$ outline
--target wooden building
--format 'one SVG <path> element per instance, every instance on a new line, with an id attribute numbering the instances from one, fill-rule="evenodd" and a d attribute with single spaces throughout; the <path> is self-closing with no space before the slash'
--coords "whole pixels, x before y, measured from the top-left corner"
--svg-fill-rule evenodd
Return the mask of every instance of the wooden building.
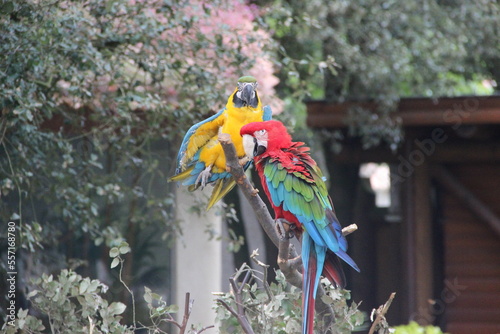
<path id="1" fill-rule="evenodd" d="M 331 192 L 340 221 L 345 225 L 356 222 L 360 229 L 349 237 L 350 253 L 362 270 L 361 274 L 348 272 L 349 286 L 355 301 L 364 300 L 361 309 L 368 311 L 385 302 L 392 291 L 397 293 L 388 315 L 389 324 L 396 325 L 415 320 L 422 324 L 434 324 L 451 334 L 483 334 L 500 333 L 500 96 L 482 97 L 473 96 L 441 99 L 415 98 L 402 99 L 394 116 L 399 118 L 405 131 L 405 140 L 396 153 L 381 147 L 363 150 L 359 139 L 345 137 L 340 153 L 334 151 L 330 142 L 323 144 L 331 180 Z M 316 101 L 308 103 L 308 125 L 314 129 L 340 130 L 347 133 L 347 109 L 360 104 L 368 109 L 374 106 L 369 103 L 351 103 L 337 104 Z M 359 177 L 359 165 L 369 162 L 386 163 L 390 167 L 391 181 L 391 205 L 386 208 L 377 208 L 374 203 L 374 195 L 366 180 Z"/>

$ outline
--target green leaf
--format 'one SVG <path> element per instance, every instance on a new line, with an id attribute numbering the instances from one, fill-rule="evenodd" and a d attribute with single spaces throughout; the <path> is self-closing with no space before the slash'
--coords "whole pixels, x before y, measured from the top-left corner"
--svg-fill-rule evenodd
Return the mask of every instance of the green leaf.
<path id="1" fill-rule="evenodd" d="M 18 318 L 26 318 L 26 317 L 28 313 L 28 309 L 19 309 L 18 312 Z"/>
<path id="2" fill-rule="evenodd" d="M 149 304 L 153 303 L 152 302 L 151 290 L 149 288 L 145 287 L 145 292 L 143 296 L 145 301 Z"/>
<path id="3" fill-rule="evenodd" d="M 117 257 L 119 254 L 120 253 L 118 248 L 116 247 L 112 247 L 114 248 L 111 248 L 109 252 L 109 256 L 113 258 Z"/>
<path id="4" fill-rule="evenodd" d="M 36 295 L 37 295 L 38 291 L 39 290 L 34 290 L 30 292 L 29 292 L 27 296 L 28 299 Z"/>
<path id="5" fill-rule="evenodd" d="M 98 238 L 94 239 L 94 243 L 96 246 L 100 246 L 103 243 L 104 239 L 103 237 L 96 237 Z"/>
<path id="6" fill-rule="evenodd" d="M 99 286 L 101 283 L 97 280 L 92 280 L 90 283 L 88 289 L 87 287 L 87 292 L 90 293 L 95 292 L 97 291 Z"/>
<path id="7" fill-rule="evenodd" d="M 179 310 L 179 306 L 174 304 L 173 305 L 169 305 L 166 310 L 166 312 L 171 313 L 177 313 Z"/>
<path id="8" fill-rule="evenodd" d="M 123 245 L 125 246 L 120 246 L 119 249 L 119 253 L 121 254 L 125 254 L 130 252 L 131 250 L 131 248 L 127 245 Z"/>
<path id="9" fill-rule="evenodd" d="M 114 302 L 108 307 L 108 311 L 110 315 L 117 315 L 121 314 L 125 311 L 126 307 L 126 305 L 120 302 Z"/>
<path id="10" fill-rule="evenodd" d="M 110 267 L 111 269 L 117 267 L 120 262 L 120 260 L 117 256 L 116 259 L 115 257 L 111 263 Z"/>
<path id="11" fill-rule="evenodd" d="M 80 294 L 84 294 L 89 286 L 90 282 L 88 278 L 86 278 L 80 282 L 79 288 L 79 292 Z"/>

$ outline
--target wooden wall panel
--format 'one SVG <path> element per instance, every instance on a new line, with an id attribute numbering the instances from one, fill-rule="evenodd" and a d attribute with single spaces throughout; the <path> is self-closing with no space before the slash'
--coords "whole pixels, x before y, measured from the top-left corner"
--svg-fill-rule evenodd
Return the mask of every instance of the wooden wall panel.
<path id="1" fill-rule="evenodd" d="M 468 209 L 450 193 L 444 192 L 443 196 L 445 267 L 445 280 L 449 282 L 457 281 L 460 287 L 455 293 L 455 297 L 445 304 L 446 331 L 451 334 L 493 334 L 500 333 L 500 238 L 487 224 L 480 220 L 476 214 Z M 482 164 L 463 164 L 451 166 L 448 170 L 469 190 L 500 217 L 500 205 L 498 205 L 500 198 L 500 164 L 484 163 Z"/>

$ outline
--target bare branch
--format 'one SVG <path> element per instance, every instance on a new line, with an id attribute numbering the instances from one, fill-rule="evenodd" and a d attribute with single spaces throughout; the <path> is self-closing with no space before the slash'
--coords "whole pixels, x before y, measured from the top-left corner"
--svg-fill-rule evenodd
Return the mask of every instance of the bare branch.
<path id="1" fill-rule="evenodd" d="M 286 238 L 280 240 L 278 250 L 278 257 L 277 262 L 280 269 L 283 273 L 289 283 L 299 288 L 302 288 L 302 276 L 298 270 L 296 264 L 298 260 L 301 265 L 302 263 L 301 258 L 297 256 L 292 259 L 289 258 L 290 250 L 289 252 L 290 243 L 290 239 Z"/>
<path id="2" fill-rule="evenodd" d="M 224 301 L 220 299 L 217 299 L 217 302 L 226 308 L 238 321 L 243 330 L 246 334 L 255 334 L 248 320 L 244 314 L 237 313 L 235 310 Z"/>
<path id="3" fill-rule="evenodd" d="M 354 232 L 358 229 L 358 226 L 356 224 L 352 224 L 343 228 L 342 231 L 343 236 L 346 236 Z"/>
<path id="4" fill-rule="evenodd" d="M 234 317 L 238 319 L 238 313 L 230 306 L 224 301 L 221 299 L 217 299 L 217 302 L 226 308 Z"/>
<path id="5" fill-rule="evenodd" d="M 269 285 L 267 281 L 268 273 L 268 271 L 267 271 L 270 266 L 257 259 L 258 254 L 258 250 L 254 250 L 250 256 L 250 257 L 255 263 L 263 268 L 263 285 L 267 295 L 268 295 L 268 300 L 265 302 L 267 303 L 271 301 L 273 295 L 270 289 Z"/>
<path id="6" fill-rule="evenodd" d="M 247 264 L 243 264 L 241 268 L 229 279 L 234 296 L 237 308 L 237 310 L 235 310 L 224 301 L 220 299 L 217 299 L 217 302 L 222 305 L 235 317 L 245 333 L 248 334 L 254 334 L 254 332 L 247 317 L 246 316 L 242 298 L 242 294 L 244 287 L 248 282 L 252 276 L 251 270 L 244 270 L 248 268 Z M 237 281 L 239 277 L 245 271 L 245 275 L 239 286 Z"/>
<path id="7" fill-rule="evenodd" d="M 251 253 L 250 257 L 256 264 L 265 269 L 264 274 L 265 279 L 267 276 L 267 270 L 270 266 L 257 259 L 258 254 L 259 256 L 258 249 L 254 250 L 253 249 L 252 255 Z"/>
<path id="8" fill-rule="evenodd" d="M 374 332 L 380 328 L 387 328 L 388 326 L 385 316 L 396 294 L 394 291 L 389 297 L 385 304 L 380 306 L 376 311 L 375 308 L 372 312 L 371 319 L 375 313 L 376 317 L 372 324 L 371 328 L 370 326 L 369 334 L 373 334 Z"/>
<path id="9" fill-rule="evenodd" d="M 204 331 L 212 328 L 216 328 L 215 327 L 214 325 L 210 325 L 210 326 L 205 327 L 198 331 L 197 333 L 200 334 L 204 332 Z"/>
<path id="10" fill-rule="evenodd" d="M 184 334 L 186 330 L 188 322 L 191 313 L 193 302 L 195 301 L 190 299 L 190 294 L 191 293 L 187 292 L 185 298 L 184 312 L 183 319 L 182 323 L 179 328 L 180 328 L 180 334 Z"/>

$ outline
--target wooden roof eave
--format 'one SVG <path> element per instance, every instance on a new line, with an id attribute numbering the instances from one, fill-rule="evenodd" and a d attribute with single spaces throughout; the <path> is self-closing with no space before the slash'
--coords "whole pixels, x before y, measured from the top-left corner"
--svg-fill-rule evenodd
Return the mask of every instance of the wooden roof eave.
<path id="1" fill-rule="evenodd" d="M 404 127 L 433 126 L 454 126 L 464 124 L 500 124 L 500 96 L 463 96 L 461 97 L 429 98 L 402 98 L 398 104 L 397 111 L 393 113 L 393 117 L 397 117 L 401 122 Z M 377 107 L 376 103 L 372 102 L 359 102 L 329 103 L 325 101 L 310 101 L 306 103 L 307 105 L 307 123 L 310 128 L 343 128 L 347 126 L 349 108 L 360 107 L 375 111 Z"/>

